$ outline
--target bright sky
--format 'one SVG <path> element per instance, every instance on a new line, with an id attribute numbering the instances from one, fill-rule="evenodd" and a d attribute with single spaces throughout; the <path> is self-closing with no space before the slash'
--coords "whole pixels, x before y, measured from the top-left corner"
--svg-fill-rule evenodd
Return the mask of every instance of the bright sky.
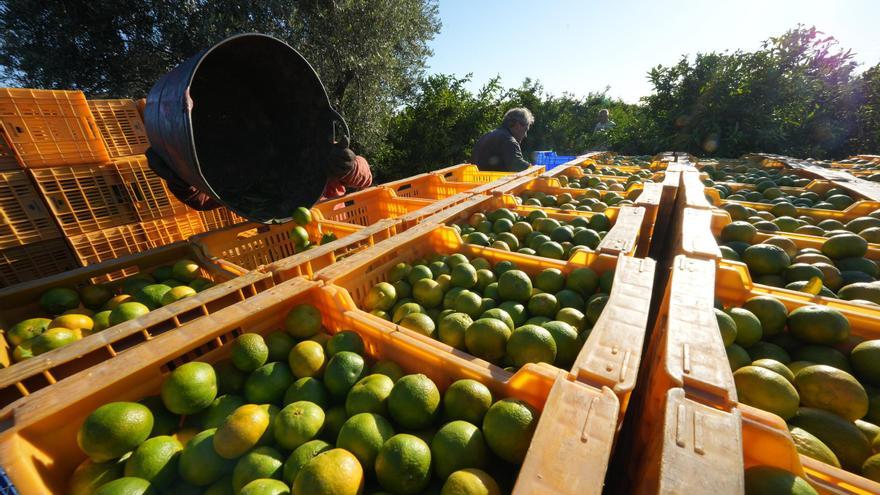
<path id="1" fill-rule="evenodd" d="M 609 95 L 634 103 L 652 90 L 645 74 L 652 66 L 673 64 L 684 54 L 741 49 L 754 50 L 768 37 L 779 35 L 800 23 L 811 26 L 837 38 L 842 46 L 853 50 L 862 69 L 880 63 L 880 0 L 740 0 L 732 2 L 690 0 L 646 1 L 623 0 L 609 1 L 587 0 L 440 0 L 441 31 L 432 44 L 434 55 L 429 61 L 429 73 L 473 74 L 471 89 L 475 90 L 492 77 L 501 74 L 503 86 L 518 86 L 525 77 L 539 78 L 547 91 L 557 95 L 566 91 L 579 96 L 610 86 Z"/>

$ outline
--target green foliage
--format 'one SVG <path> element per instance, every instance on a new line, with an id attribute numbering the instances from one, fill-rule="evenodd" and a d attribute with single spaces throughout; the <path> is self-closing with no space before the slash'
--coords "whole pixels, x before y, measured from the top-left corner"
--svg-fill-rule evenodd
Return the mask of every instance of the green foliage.
<path id="1" fill-rule="evenodd" d="M 851 52 L 840 49 L 833 38 L 824 36 L 814 28 L 799 27 L 781 36 L 769 39 L 756 52 L 743 52 L 698 54 L 691 63 L 685 56 L 678 64 L 669 67 L 659 66 L 649 71 L 649 79 L 654 87 L 654 93 L 643 99 L 655 143 L 659 148 L 683 150 L 699 154 L 734 156 L 750 151 L 765 151 L 797 156 L 827 157 L 845 154 L 848 138 L 855 126 L 853 71 L 856 67 Z"/>
<path id="2" fill-rule="evenodd" d="M 352 129 L 355 144 L 364 150 L 376 147 L 385 133 L 389 114 L 410 95 L 430 53 L 427 44 L 440 29 L 435 0 L 304 0 L 296 2 L 280 0 L 175 1 L 163 0 L 72 0 L 61 2 L 41 2 L 29 0 L 5 0 L 0 3 L 0 79 L 22 87 L 80 89 L 90 97 L 119 97 L 142 98 L 159 78 L 188 57 L 230 35 L 245 32 L 262 32 L 283 39 L 303 54 L 312 63 L 328 90 L 332 103 L 340 108 Z"/>
<path id="3" fill-rule="evenodd" d="M 470 76 L 461 79 L 448 75 L 430 76 L 420 84 L 418 94 L 394 116 L 382 150 L 373 157 L 381 179 L 389 180 L 469 160 L 473 143 L 485 132 L 499 125 L 504 111 L 515 106 L 527 106 L 537 118 L 522 146 L 525 154 L 539 150 L 553 150 L 560 154 L 574 154 L 593 149 L 610 149 L 627 154 L 651 154 L 669 150 L 686 151 L 701 156 L 735 157 L 755 150 L 802 157 L 839 158 L 858 153 L 876 153 L 880 148 L 880 64 L 857 76 L 852 53 L 839 47 L 834 39 L 814 29 L 800 26 L 778 37 L 769 38 L 758 51 L 699 54 L 692 60 L 684 56 L 676 65 L 654 67 L 647 73 L 654 90 L 636 106 L 608 98 L 605 93 L 592 93 L 583 98 L 547 95 L 538 81 L 526 79 L 520 87 L 502 91 L 496 77 L 474 95 L 464 88 Z M 616 126 L 605 133 L 593 133 L 599 109 L 608 108 Z"/>
<path id="4" fill-rule="evenodd" d="M 481 135 L 499 126 L 505 112 L 512 107 L 526 106 L 534 113 L 535 121 L 523 143 L 524 154 L 539 150 L 554 150 L 561 154 L 572 154 L 595 147 L 609 138 L 592 133 L 599 109 L 608 108 L 615 120 L 619 117 L 631 128 L 632 115 L 636 107 L 607 97 L 604 93 L 592 93 L 585 98 L 577 98 L 568 94 L 556 96 L 546 94 L 539 82 L 527 78 L 519 88 L 503 89 L 496 76 L 474 94 L 466 88 L 471 76 L 431 75 L 422 81 L 413 100 L 393 116 L 384 145 L 370 157 L 377 183 L 469 161 L 473 145 Z"/>

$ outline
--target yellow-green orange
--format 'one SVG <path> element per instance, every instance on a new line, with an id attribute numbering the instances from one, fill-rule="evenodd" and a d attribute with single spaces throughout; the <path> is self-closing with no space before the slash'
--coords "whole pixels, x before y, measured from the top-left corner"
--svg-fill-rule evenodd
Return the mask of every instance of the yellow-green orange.
<path id="1" fill-rule="evenodd" d="M 578 342 L 578 334 L 574 327 L 562 321 L 551 321 L 540 325 L 549 332 L 552 337 L 556 347 L 556 358 L 554 362 L 558 367 L 569 369 L 574 362 L 580 350 L 580 346 Z"/>
<path id="2" fill-rule="evenodd" d="M 475 356 L 490 361 L 495 361 L 503 357 L 506 351 L 507 341 L 511 334 L 510 328 L 503 322 L 497 319 L 483 318 L 475 321 L 468 327 L 465 333 L 465 342 L 467 350 Z"/>
<path id="3" fill-rule="evenodd" d="M 466 421 L 456 420 L 446 424 L 437 431 L 431 442 L 432 461 L 435 473 L 443 480 L 456 471 L 465 468 L 482 468 L 487 464 L 488 452 L 483 435 L 479 428 Z"/>
<path id="4" fill-rule="evenodd" d="M 310 340 L 306 340 L 295 344 L 290 351 L 288 357 L 288 363 L 291 371 L 297 378 L 310 377 L 314 377 L 320 374 L 325 364 L 325 355 L 324 348 L 318 343 Z"/>
<path id="5" fill-rule="evenodd" d="M 80 291 L 80 297 L 84 305 L 89 308 L 96 310 L 104 305 L 109 300 L 113 297 L 113 291 L 102 285 L 89 285 L 84 287 Z"/>
<path id="6" fill-rule="evenodd" d="M 285 406 L 273 420 L 273 427 L 274 437 L 278 445 L 287 450 L 293 450 L 308 441 L 315 439 L 322 430 L 325 416 L 324 411 L 316 404 L 306 401 L 299 401 Z"/>
<path id="7" fill-rule="evenodd" d="M 795 377 L 795 385 L 798 391 L 802 405 L 829 411 L 852 421 L 863 417 L 868 412 L 868 397 L 862 385 L 853 377 L 847 373 L 831 366 L 821 365 L 813 365 L 800 370 Z"/>
<path id="8" fill-rule="evenodd" d="M 98 488 L 92 495 L 152 495 L 154 492 L 149 482 L 140 478 L 132 477 L 123 477 L 110 482 Z"/>
<path id="9" fill-rule="evenodd" d="M 783 469 L 769 466 L 753 466 L 745 470 L 745 493 L 748 495 L 819 495 L 806 480 Z"/>
<path id="10" fill-rule="evenodd" d="M 99 487 L 109 482 L 122 477 L 124 469 L 124 463 L 117 461 L 112 461 L 97 463 L 87 458 L 74 471 L 70 479 L 68 487 L 68 491 L 70 495 L 91 495 Z"/>
<path id="11" fill-rule="evenodd" d="M 253 371 L 247 378 L 244 385 L 244 396 L 248 402 L 259 404 L 274 404 L 281 401 L 286 391 L 293 382 L 294 378 L 287 363 L 279 362 L 270 362 Z"/>
<path id="12" fill-rule="evenodd" d="M 288 313 L 285 320 L 285 328 L 294 338 L 301 339 L 308 339 L 320 331 L 322 323 L 322 318 L 320 313 L 317 308 L 309 304 L 300 304 L 291 309 Z"/>
<path id="13" fill-rule="evenodd" d="M 775 372 L 787 379 L 790 383 L 794 383 L 794 373 L 784 364 L 774 359 L 765 358 L 753 361 L 750 365 L 761 367 Z"/>
<path id="14" fill-rule="evenodd" d="M 776 414 L 785 419 L 792 417 L 797 411 L 799 403 L 798 393 L 794 386 L 783 376 L 766 368 L 755 366 L 744 366 L 734 371 L 734 379 L 739 400 L 744 403 Z"/>
<path id="15" fill-rule="evenodd" d="M 297 475 L 301 468 L 313 458 L 322 453 L 331 450 L 333 446 L 322 440 L 311 440 L 297 447 L 290 455 L 283 465 L 282 476 L 282 480 L 287 484 L 292 486 Z"/>
<path id="16" fill-rule="evenodd" d="M 538 422 L 538 414 L 529 404 L 517 399 L 507 398 L 497 402 L 490 407 L 483 420 L 482 428 L 485 439 L 489 447 L 498 457 L 509 462 L 518 464 L 523 461 Z"/>
<path id="17" fill-rule="evenodd" d="M 112 402 L 99 407 L 89 414 L 85 421 L 78 431 L 77 442 L 81 450 L 95 462 L 103 462 L 118 458 L 134 449 L 148 438 L 153 426 L 153 416 L 149 409 L 141 404 L 130 402 Z"/>
<path id="18" fill-rule="evenodd" d="M 262 336 L 255 333 L 244 333 L 236 338 L 231 347 L 231 358 L 234 365 L 241 370 L 245 372 L 252 372 L 264 364 L 268 358 L 268 348 Z"/>
<path id="19" fill-rule="evenodd" d="M 802 407 L 795 416 L 789 419 L 789 425 L 804 429 L 816 437 L 832 450 L 844 469 L 857 472 L 865 460 L 871 453 L 871 447 L 870 443 L 863 433 L 850 421 L 830 412 L 819 409 Z"/>
<path id="20" fill-rule="evenodd" d="M 293 491 L 298 495 L 325 495 L 331 493 L 335 495 L 360 495 L 364 482 L 364 475 L 362 466 L 352 454 L 343 449 L 337 448 L 321 453 L 313 458 L 300 469 L 293 484 Z"/>
<path id="21" fill-rule="evenodd" d="M 345 449 L 353 454 L 363 466 L 373 466 L 379 451 L 383 444 L 391 438 L 395 433 L 391 423 L 382 416 L 372 413 L 359 413 L 347 419 L 340 429 L 336 443 L 337 447 Z"/>
<path id="22" fill-rule="evenodd" d="M 416 430 L 426 428 L 433 422 L 437 415 L 441 399 L 439 391 L 434 383 L 427 376 L 420 374 L 406 375 L 395 383 L 388 398 L 388 409 L 391 417 L 399 424 L 405 428 Z"/>
<path id="23" fill-rule="evenodd" d="M 463 469 L 453 473 L 446 479 L 441 490 L 440 495 L 500 495 L 501 491 L 496 481 L 487 473 L 478 469 Z"/>
<path id="24" fill-rule="evenodd" d="M 555 342 L 551 334 L 545 328 L 535 325 L 525 325 L 516 329 L 510 336 L 507 342 L 506 350 L 507 356 L 511 359 L 515 366 L 522 366 L 528 363 L 544 362 L 552 365 L 555 360 L 557 351 Z"/>
<path id="25" fill-rule="evenodd" d="M 246 404 L 236 409 L 221 425 L 217 430 L 213 438 L 214 450 L 222 457 L 229 459 L 237 458 L 256 446 L 258 442 L 269 426 L 269 413 L 257 404 Z"/>
<path id="26" fill-rule="evenodd" d="M 421 313 L 412 313 L 405 316 L 399 323 L 400 327 L 405 328 L 426 336 L 435 337 L 436 325 L 429 315 Z"/>
<path id="27" fill-rule="evenodd" d="M 748 299 L 743 305 L 743 309 L 748 310 L 757 317 L 761 324 L 762 332 L 764 336 L 769 336 L 776 335 L 782 332 L 785 328 L 788 312 L 785 306 L 777 299 L 771 296 L 759 296 Z"/>
<path id="28" fill-rule="evenodd" d="M 790 259 L 787 253 L 781 248 L 777 246 L 768 244 L 758 244 L 746 248 L 741 255 L 742 259 L 746 264 L 751 272 L 758 275 L 773 275 L 782 273 L 784 269 L 790 265 Z"/>
<path id="29" fill-rule="evenodd" d="M 147 314 L 151 311 L 147 306 L 139 302 L 123 302 L 111 311 L 109 318 L 110 326 L 114 326 Z"/>
<path id="30" fill-rule="evenodd" d="M 454 312 L 443 317 L 439 320 L 438 327 L 438 340 L 458 349 L 465 349 L 465 336 L 467 328 L 474 322 L 468 314 L 458 312 Z"/>
<path id="31" fill-rule="evenodd" d="M 62 287 L 57 287 L 48 290 L 41 295 L 39 303 L 43 310 L 52 315 L 56 315 L 61 314 L 68 310 L 76 308 L 80 305 L 80 301 L 79 294 L 73 289 Z"/>
<path id="32" fill-rule="evenodd" d="M 405 434 L 399 434 L 390 438 L 381 448 L 375 462 L 375 474 L 382 487 L 396 494 L 405 495 L 412 495 L 421 494 L 428 484 L 431 476 L 431 452 L 429 446 L 422 440 L 416 436 Z"/>
<path id="33" fill-rule="evenodd" d="M 839 468 L 840 464 L 838 459 L 831 449 L 816 437 L 804 429 L 796 427 L 789 427 L 790 434 L 798 452 L 802 454 Z"/>
<path id="34" fill-rule="evenodd" d="M 194 414 L 209 406 L 215 398 L 217 393 L 217 386 L 216 375 L 212 366 L 202 362 L 189 362 L 175 369 L 163 382 L 161 388 L 161 397 L 166 408 L 173 413 L 183 415 Z"/>
<path id="35" fill-rule="evenodd" d="M 476 425 L 480 425 L 486 413 L 492 404 L 492 395 L 488 388 L 480 382 L 470 379 L 463 379 L 455 382 L 448 387 L 443 397 L 443 408 L 446 420 L 462 420 Z"/>
<path id="36" fill-rule="evenodd" d="M 210 485 L 230 473 L 235 465 L 235 461 L 223 458 L 214 450 L 213 439 L 217 429 L 209 429 L 201 432 L 196 435 L 186 443 L 180 457 L 178 469 L 181 478 L 191 484 L 198 486 L 205 486 Z"/>
<path id="37" fill-rule="evenodd" d="M 727 312 L 736 324 L 736 335 L 735 342 L 742 347 L 747 348 L 755 344 L 760 341 L 763 335 L 763 331 L 759 319 L 749 311 L 742 308 L 730 308 Z"/>
<path id="38" fill-rule="evenodd" d="M 734 343 L 736 339 L 737 331 L 736 323 L 730 315 L 718 309 L 714 309 L 716 319 L 720 332 L 724 346 L 727 347 Z"/>
<path id="39" fill-rule="evenodd" d="M 254 480 L 245 485 L 238 493 L 238 495 L 290 495 L 290 490 L 287 484 L 277 479 L 268 479 L 264 478 Z"/>
<path id="40" fill-rule="evenodd" d="M 391 378 L 392 382 L 395 382 L 404 376 L 404 372 L 396 362 L 388 360 L 378 360 L 373 366 L 371 370 L 371 374 L 382 374 Z"/>
<path id="41" fill-rule="evenodd" d="M 369 311 L 376 309 L 387 311 L 391 309 L 397 299 L 396 290 L 392 284 L 386 282 L 382 282 L 372 287 L 364 298 L 363 307 Z"/>
<path id="42" fill-rule="evenodd" d="M 163 306 L 171 304 L 181 299 L 192 296 L 196 294 L 196 290 L 188 286 L 177 286 L 172 288 L 162 296 L 161 303 Z"/>
<path id="43" fill-rule="evenodd" d="M 514 301 L 524 303 L 528 301 L 532 294 L 532 282 L 528 275 L 524 272 L 515 269 L 504 272 L 498 279 L 499 296 L 505 301 Z"/>
<path id="44" fill-rule="evenodd" d="M 158 489 L 166 487 L 172 483 L 177 475 L 179 457 L 183 447 L 176 439 L 170 436 L 157 436 L 148 439 L 138 446 L 125 463 L 125 476 L 141 478 L 147 481 L 154 487 Z"/>
<path id="45" fill-rule="evenodd" d="M 27 340 L 32 338 L 46 331 L 53 320 L 46 318 L 31 318 L 22 321 L 16 324 L 5 333 L 5 338 L 11 346 L 16 346 Z"/>
<path id="46" fill-rule="evenodd" d="M 850 325 L 848 320 L 840 311 L 826 306 L 816 305 L 798 307 L 789 314 L 787 322 L 789 330 L 793 336 L 804 342 L 812 344 L 831 345 L 844 341 L 850 335 Z"/>
<path id="47" fill-rule="evenodd" d="M 35 356 L 57 349 L 81 339 L 81 334 L 76 330 L 72 330 L 65 328 L 57 327 L 59 328 L 51 328 L 33 338 L 30 342 L 30 350 Z"/>
<path id="48" fill-rule="evenodd" d="M 387 415 L 387 399 L 394 385 L 394 381 L 390 378 L 382 374 L 371 374 L 358 381 L 347 394 L 345 405 L 346 411 L 349 416 L 365 412 Z"/>
<path id="49" fill-rule="evenodd" d="M 233 470 L 232 477 L 232 483 L 234 492 L 239 493 L 243 487 L 252 481 L 265 478 L 276 479 L 280 479 L 282 474 L 283 456 L 275 448 L 264 446 L 255 448 L 247 453 L 238 460 Z"/>
<path id="50" fill-rule="evenodd" d="M 186 282 L 192 281 L 199 277 L 199 265 L 192 261 L 187 259 L 182 259 L 175 263 L 172 268 L 172 272 L 174 279 Z"/>
<path id="51" fill-rule="evenodd" d="M 324 375 L 324 385 L 333 397 L 340 402 L 344 400 L 349 391 L 356 382 L 362 378 L 365 370 L 365 363 L 361 356 L 351 352 L 343 351 L 333 356 L 327 364 Z"/>
<path id="52" fill-rule="evenodd" d="M 880 386 L 880 340 L 867 340 L 856 345 L 852 350 L 850 354 L 850 361 L 858 377 L 862 380 L 874 386 Z"/>

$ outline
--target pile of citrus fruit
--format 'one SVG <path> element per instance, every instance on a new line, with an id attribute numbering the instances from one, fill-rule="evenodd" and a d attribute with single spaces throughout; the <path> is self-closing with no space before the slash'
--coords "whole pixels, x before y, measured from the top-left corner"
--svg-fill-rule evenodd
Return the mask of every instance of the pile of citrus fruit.
<path id="1" fill-rule="evenodd" d="M 200 275 L 199 264 L 183 258 L 172 265 L 159 266 L 150 273 L 139 273 L 112 285 L 93 284 L 78 288 L 58 287 L 50 289 L 41 295 L 38 303 L 43 315 L 22 320 L 4 331 L 4 337 L 12 349 L 12 360 L 16 362 L 62 347 L 91 334 L 144 315 L 153 310 L 193 295 L 213 285 L 213 281 Z"/>
<path id="2" fill-rule="evenodd" d="M 555 268 L 547 268 L 532 277 L 509 261 L 499 261 L 493 265 L 484 258 L 470 258 L 460 253 L 436 256 L 431 260 L 419 260 L 411 264 L 399 263 L 390 269 L 386 276 L 387 280 L 372 287 L 361 302 L 363 309 L 405 328 L 430 337 L 490 362 L 513 370 L 527 363 L 546 362 L 564 369 L 570 368 L 608 301 L 614 274 L 613 269 L 600 274 L 587 267 L 577 268 L 566 274 Z"/>
<path id="3" fill-rule="evenodd" d="M 880 481 L 880 387 L 880 352 L 880 340 L 867 340 L 852 333 L 848 318 L 838 310 L 820 305 L 808 305 L 789 311 L 783 303 L 771 296 L 758 296 L 747 300 L 740 307 L 716 308 L 715 314 L 734 377 L 739 402 L 777 414 L 787 422 L 798 452 L 824 462 L 859 474 L 875 481 Z"/>
<path id="4" fill-rule="evenodd" d="M 541 210 L 534 210 L 523 215 L 506 208 L 500 208 L 486 213 L 478 212 L 471 215 L 465 223 L 450 225 L 458 231 L 466 243 L 482 246 L 488 246 L 506 251 L 512 251 L 559 260 L 567 259 L 575 252 L 581 250 L 595 250 L 611 226 L 611 221 L 603 214 L 596 214 L 589 217 L 575 217 L 569 221 L 550 218 L 547 213 Z"/>
<path id="5" fill-rule="evenodd" d="M 572 192 L 564 192 L 557 194 L 551 194 L 536 190 L 528 190 L 520 192 L 517 196 L 523 204 L 529 206 L 550 207 L 568 210 L 603 212 L 610 206 L 618 206 L 633 205 L 632 200 L 624 197 L 622 191 L 605 191 L 597 189 L 572 189 Z"/>
<path id="6" fill-rule="evenodd" d="M 294 307 L 286 317 L 284 329 L 263 336 L 252 333 L 241 334 L 231 345 L 231 358 L 212 365 L 204 362 L 190 362 L 175 369 L 161 384 L 161 394 L 135 402 L 114 402 L 100 406 L 86 418 L 78 433 L 78 444 L 88 458 L 76 468 L 69 482 L 71 495 L 99 495 L 184 494 L 297 495 L 381 493 L 406 494 L 436 493 L 454 495 L 509 493 L 537 425 L 539 413 L 527 403 L 514 398 L 496 399 L 485 385 L 470 378 L 454 382 L 443 392 L 424 374 L 406 374 L 392 361 L 369 362 L 360 335 L 346 330 L 331 337 L 321 331 L 321 315 L 315 307 L 305 304 Z"/>
<path id="7" fill-rule="evenodd" d="M 297 253 L 306 250 L 337 240 L 337 236 L 332 232 L 322 234 L 321 239 L 311 239 L 306 226 L 312 223 L 312 215 L 310 209 L 303 207 L 297 207 L 292 214 L 292 219 L 294 224 L 289 233 L 289 237 L 294 243 Z"/>
<path id="8" fill-rule="evenodd" d="M 652 157 L 649 155 L 627 156 L 619 156 L 621 155 L 610 156 L 606 155 L 597 159 L 597 163 L 611 167 L 630 166 L 637 166 L 643 168 L 649 168 L 652 162 Z"/>
<path id="9" fill-rule="evenodd" d="M 843 189 L 833 188 L 823 192 L 791 188 L 805 188 L 812 180 L 790 175 L 783 175 L 777 171 L 765 171 L 757 169 L 745 174 L 721 174 L 716 171 L 713 175 L 711 166 L 701 171 L 719 180 L 749 184 L 753 186 L 735 191 L 730 187 L 724 184 L 717 184 L 711 179 L 706 180 L 707 185 L 717 190 L 721 198 L 730 201 L 745 201 L 776 205 L 782 205 L 779 211 L 773 214 L 777 217 L 790 212 L 796 213 L 796 208 L 807 208 L 833 210 L 843 210 L 852 205 L 856 201 L 849 192 Z"/>
<path id="10" fill-rule="evenodd" d="M 652 174 L 644 170 L 644 173 L 628 174 L 620 172 L 610 175 L 616 175 L 627 180 L 610 180 L 591 175 L 571 178 L 563 175 L 557 176 L 563 187 L 587 189 L 595 189 L 603 191 L 615 191 L 619 192 L 626 191 L 632 183 L 639 183 L 652 182 L 651 178 Z"/>
<path id="11" fill-rule="evenodd" d="M 843 221 L 835 219 L 819 219 L 806 215 L 801 215 L 798 209 L 790 203 L 776 203 L 769 211 L 759 211 L 738 203 L 726 203 L 721 206 L 730 216 L 733 221 L 743 221 L 751 224 L 758 230 L 764 232 L 785 232 L 824 237 L 828 237 L 841 233 L 852 233 L 860 236 L 869 242 L 874 243 L 880 242 L 880 210 L 874 211 L 867 215 Z"/>
<path id="12" fill-rule="evenodd" d="M 854 233 L 838 233 L 824 241 L 820 248 L 799 248 L 794 240 L 783 236 L 772 236 L 756 244 L 757 230 L 747 222 L 735 221 L 725 226 L 719 234 L 720 248 L 724 259 L 744 262 L 748 266 L 751 276 L 756 283 L 802 291 L 829 297 L 880 304 L 880 286 L 876 283 L 880 275 L 880 268 L 875 261 L 865 257 L 868 252 L 868 242 Z"/>

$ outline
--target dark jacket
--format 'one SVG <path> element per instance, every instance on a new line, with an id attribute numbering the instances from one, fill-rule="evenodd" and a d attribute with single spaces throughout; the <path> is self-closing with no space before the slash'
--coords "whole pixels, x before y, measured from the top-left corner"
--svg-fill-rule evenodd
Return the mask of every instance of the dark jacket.
<path id="1" fill-rule="evenodd" d="M 475 145 L 472 152 L 472 162 L 478 166 L 480 170 L 489 171 L 499 171 L 516 172 L 524 170 L 532 165 L 523 158 L 520 145 L 508 129 L 502 126 L 482 136 Z"/>

